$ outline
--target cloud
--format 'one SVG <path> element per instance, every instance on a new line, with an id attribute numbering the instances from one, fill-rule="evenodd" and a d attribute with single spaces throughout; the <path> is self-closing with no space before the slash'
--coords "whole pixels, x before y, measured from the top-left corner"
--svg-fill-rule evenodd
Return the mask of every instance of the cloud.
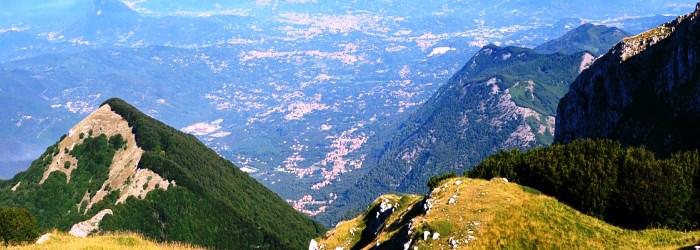
<path id="1" fill-rule="evenodd" d="M 223 122 L 223 119 L 218 119 L 209 123 L 205 122 L 201 122 L 195 123 L 181 129 L 181 131 L 197 136 L 208 136 L 212 137 L 219 138 L 225 137 L 231 134 L 230 132 L 222 131 L 221 123 Z"/>
<path id="2" fill-rule="evenodd" d="M 449 51 L 453 51 L 457 50 L 455 48 L 447 47 L 437 47 L 435 48 L 434 48 L 428 56 L 428 57 L 439 56 L 448 53 Z"/>

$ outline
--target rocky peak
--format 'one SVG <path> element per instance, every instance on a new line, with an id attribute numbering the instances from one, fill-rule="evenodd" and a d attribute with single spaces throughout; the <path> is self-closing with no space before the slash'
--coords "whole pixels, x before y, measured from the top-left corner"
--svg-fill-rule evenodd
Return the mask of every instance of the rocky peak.
<path id="1" fill-rule="evenodd" d="M 684 149 L 700 148 L 700 132 L 696 131 L 700 123 L 700 43 L 698 39 L 700 35 L 700 12 L 697 8 L 693 13 L 679 17 L 675 20 L 638 35 L 627 38 L 597 60 L 572 83 L 569 93 L 561 101 L 558 108 L 555 142 L 566 143 L 579 138 L 608 138 L 617 140 L 626 145 L 643 145 L 662 154 Z"/>
<path id="2" fill-rule="evenodd" d="M 641 33 L 637 35 L 626 38 L 619 44 L 615 48 L 623 62 L 652 46 L 669 37 L 676 29 L 680 24 L 694 21 L 700 14 L 700 3 L 698 3 L 694 12 L 686 15 L 681 16 L 674 20 L 658 27 Z"/>
<path id="3" fill-rule="evenodd" d="M 166 180 L 150 170 L 136 168 L 144 152 L 136 143 L 136 139 L 128 122 L 112 110 L 109 105 L 105 104 L 92 113 L 86 118 L 73 127 L 65 137 L 58 144 L 59 150 L 46 170 L 39 184 L 43 184 L 50 175 L 56 172 L 61 172 L 66 175 L 67 182 L 70 182 L 72 173 L 78 166 L 78 160 L 71 153 L 74 148 L 83 143 L 89 137 L 104 135 L 108 137 L 119 135 L 125 140 L 125 146 L 116 152 L 109 168 L 108 178 L 102 185 L 100 189 L 93 193 L 85 193 L 83 200 L 77 205 L 81 209 L 83 202 L 87 203 L 82 213 L 88 213 L 92 207 L 113 192 L 119 192 L 119 197 L 115 204 L 123 203 L 130 197 L 141 199 L 145 198 L 148 193 L 156 189 L 166 190 L 175 183 Z"/>
<path id="4" fill-rule="evenodd" d="M 636 55 L 645 50 L 649 47 L 663 40 L 669 36 L 673 32 L 673 27 L 669 27 L 669 24 L 663 24 L 665 25 L 656 28 L 628 38 L 626 38 L 615 48 L 621 52 L 619 52 L 621 60 L 624 61 Z"/>

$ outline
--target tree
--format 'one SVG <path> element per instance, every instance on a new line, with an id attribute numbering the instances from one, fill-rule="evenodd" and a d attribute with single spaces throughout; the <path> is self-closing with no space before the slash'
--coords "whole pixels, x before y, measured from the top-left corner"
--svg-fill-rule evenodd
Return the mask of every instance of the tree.
<path id="1" fill-rule="evenodd" d="M 39 230 L 36 219 L 30 214 L 28 210 L 21 208 L 4 207 L 0 209 L 0 239 L 6 245 L 18 244 L 28 242 L 33 242 L 39 235 Z"/>

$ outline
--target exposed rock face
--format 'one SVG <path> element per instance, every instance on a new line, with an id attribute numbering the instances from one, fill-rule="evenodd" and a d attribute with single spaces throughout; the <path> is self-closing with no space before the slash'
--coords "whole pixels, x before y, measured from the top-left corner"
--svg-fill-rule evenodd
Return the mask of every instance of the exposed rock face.
<path id="1" fill-rule="evenodd" d="M 555 142 L 566 143 L 579 138 L 609 138 L 618 140 L 627 145 L 644 145 L 660 153 L 669 153 L 677 150 L 700 148 L 700 64 L 700 6 L 695 12 L 681 17 L 658 28 L 624 40 L 582 73 L 572 85 L 569 92 L 561 101 L 558 108 Z"/>
<path id="2" fill-rule="evenodd" d="M 307 249 L 312 250 L 319 250 L 318 244 L 316 240 L 314 239 L 313 239 L 310 241 L 309 248 Z"/>
<path id="3" fill-rule="evenodd" d="M 91 233 L 99 229 L 99 225 L 104 216 L 113 214 L 111 209 L 104 209 L 99 212 L 94 216 L 90 219 L 76 224 L 72 226 L 71 231 L 70 229 L 69 234 L 78 237 L 87 237 Z"/>
<path id="4" fill-rule="evenodd" d="M 112 111 L 109 105 L 103 105 L 72 128 L 66 137 L 59 142 L 59 151 L 50 164 L 41 179 L 40 184 L 44 182 L 53 172 L 60 172 L 65 174 L 69 183 L 72 171 L 78 167 L 78 161 L 70 153 L 74 147 L 83 143 L 86 138 L 103 134 L 109 137 L 120 134 L 126 142 L 126 147 L 116 151 L 109 169 L 108 178 L 94 194 L 87 193 L 78 205 L 79 209 L 84 202 L 87 204 L 83 212 L 87 214 L 94 204 L 98 203 L 114 191 L 120 191 L 116 204 L 122 203 L 130 196 L 142 199 L 151 191 L 157 188 L 165 190 L 174 183 L 164 179 L 157 174 L 150 170 L 137 168 L 139 162 L 144 151 L 137 145 L 135 136 L 127 121 L 118 114 Z"/>
<path id="5" fill-rule="evenodd" d="M 13 192 L 15 192 L 21 184 L 21 181 L 19 182 L 12 187 L 11 190 Z"/>

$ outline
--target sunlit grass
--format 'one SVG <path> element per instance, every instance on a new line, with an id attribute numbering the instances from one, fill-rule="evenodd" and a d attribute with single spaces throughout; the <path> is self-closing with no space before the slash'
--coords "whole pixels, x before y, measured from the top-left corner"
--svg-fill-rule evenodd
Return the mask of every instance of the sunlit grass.
<path id="1" fill-rule="evenodd" d="M 463 178 L 454 178 L 443 181 L 431 194 L 433 206 L 428 214 L 415 217 L 412 235 L 413 243 L 420 249 L 450 249 L 449 239 L 459 240 L 459 249 L 664 249 L 675 249 L 691 246 L 700 243 L 700 231 L 690 232 L 683 232 L 661 229 L 644 230 L 640 231 L 623 229 L 582 213 L 534 189 L 495 179 L 491 181 Z M 361 215 L 354 219 L 340 224 L 319 241 L 327 249 L 338 247 L 351 248 L 353 243 L 359 240 L 359 229 L 364 228 L 363 218 L 370 215 Z M 388 218 L 387 226 L 401 220 L 412 205 L 420 205 L 421 196 L 408 196 L 386 195 L 376 201 L 373 206 L 382 199 L 400 203 L 400 209 Z M 374 246 L 376 242 L 386 242 L 396 234 L 396 227 L 386 227 L 366 249 Z M 423 231 L 440 232 L 440 237 L 436 240 L 423 240 Z M 449 198 L 455 196 L 457 201 L 453 204 L 448 204 Z M 354 227 L 356 231 L 354 237 L 349 233 Z M 462 181 L 458 186 L 457 181 Z"/>
<path id="2" fill-rule="evenodd" d="M 203 249 L 188 244 L 178 243 L 156 243 L 147 239 L 140 235 L 135 233 L 122 232 L 118 233 L 110 233 L 83 238 L 73 237 L 63 232 L 53 231 L 50 234 L 50 239 L 42 244 L 31 244 L 9 247 L 9 249 L 23 250 L 44 249 L 99 249 L 103 250 L 120 249 L 142 249 L 146 250 L 165 249 L 179 250 L 190 249 Z"/>

